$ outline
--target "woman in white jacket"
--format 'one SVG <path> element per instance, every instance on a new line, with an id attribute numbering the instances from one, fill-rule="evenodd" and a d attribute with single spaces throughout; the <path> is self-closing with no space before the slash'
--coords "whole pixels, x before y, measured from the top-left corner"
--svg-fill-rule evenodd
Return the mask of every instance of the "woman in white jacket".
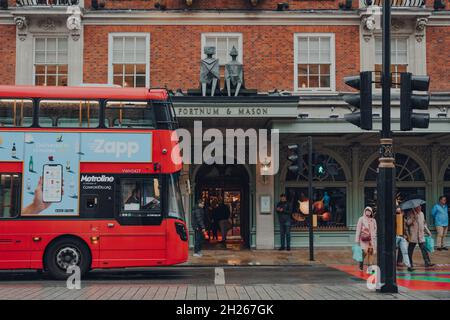
<path id="1" fill-rule="evenodd" d="M 363 215 L 359 218 L 356 231 L 355 238 L 355 242 L 362 248 L 363 252 L 363 261 L 359 265 L 360 270 L 363 271 L 364 261 L 367 256 L 367 261 L 369 266 L 373 264 L 373 258 L 376 253 L 377 243 L 377 226 L 376 221 L 373 216 L 373 211 L 371 207 L 366 207 L 364 210 Z"/>

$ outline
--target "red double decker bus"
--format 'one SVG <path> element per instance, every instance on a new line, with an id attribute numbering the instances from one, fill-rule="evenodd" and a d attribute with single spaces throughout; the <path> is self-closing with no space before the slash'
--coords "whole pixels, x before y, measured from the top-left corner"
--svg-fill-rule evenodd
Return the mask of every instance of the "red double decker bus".
<path id="1" fill-rule="evenodd" d="M 68 278 L 67 268 L 77 265 L 83 274 L 91 269 L 173 265 L 186 262 L 188 254 L 188 240 L 178 179 L 182 164 L 171 156 L 177 144 L 170 139 L 177 124 L 167 90 L 141 88 L 0 86 L 0 269 L 27 269 L 46 270 L 56 279 Z"/>

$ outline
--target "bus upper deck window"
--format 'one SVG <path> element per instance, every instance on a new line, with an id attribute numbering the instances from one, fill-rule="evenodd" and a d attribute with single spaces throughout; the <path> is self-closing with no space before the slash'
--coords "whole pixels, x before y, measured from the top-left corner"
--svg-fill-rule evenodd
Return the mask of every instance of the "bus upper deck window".
<path id="1" fill-rule="evenodd" d="M 73 100 L 42 100 L 39 104 L 39 125 L 42 127 L 57 127 L 80 128 L 96 128 L 99 124 L 99 101 Z"/>
<path id="2" fill-rule="evenodd" d="M 0 99 L 0 127 L 27 127 L 31 126 L 32 122 L 32 115 L 33 105 L 32 100 L 16 99 Z"/>
<path id="3" fill-rule="evenodd" d="M 105 120 L 105 126 L 112 128 L 142 128 L 151 129 L 155 128 L 155 124 L 153 110 L 148 106 L 147 102 L 133 101 L 108 101 L 106 105 Z"/>

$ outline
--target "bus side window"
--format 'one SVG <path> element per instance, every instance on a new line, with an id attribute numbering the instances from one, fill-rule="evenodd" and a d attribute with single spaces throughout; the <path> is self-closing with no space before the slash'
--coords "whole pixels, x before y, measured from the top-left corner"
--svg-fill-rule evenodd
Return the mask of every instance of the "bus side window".
<path id="1" fill-rule="evenodd" d="M 80 101 L 70 100 L 66 101 L 58 100 L 44 100 L 39 102 L 39 125 L 42 127 L 56 127 L 79 128 L 97 128 L 99 124 L 99 101 Z"/>
<path id="2" fill-rule="evenodd" d="M 147 102 L 133 101 L 108 101 L 106 105 L 105 114 L 105 127 L 122 128 L 155 128 L 155 123 L 152 109 L 148 106 Z"/>
<path id="3" fill-rule="evenodd" d="M 161 200 L 160 193 L 161 194 L 159 177 L 153 176 L 149 177 L 141 178 L 124 178 L 120 180 L 120 197 L 121 205 L 119 214 L 119 218 L 126 223 L 135 224 L 146 223 L 138 219 L 155 218 L 162 218 Z"/>
<path id="4" fill-rule="evenodd" d="M 33 105 L 32 100 L 16 99 L 0 99 L 0 127 L 27 127 L 31 126 L 32 122 L 32 115 Z"/>
<path id="5" fill-rule="evenodd" d="M 21 185 L 21 175 L 14 173 L 7 173 L 3 174 L 0 174 L 0 218 L 14 218 L 18 216 L 20 211 L 20 199 L 21 191 L 20 193 Z"/>

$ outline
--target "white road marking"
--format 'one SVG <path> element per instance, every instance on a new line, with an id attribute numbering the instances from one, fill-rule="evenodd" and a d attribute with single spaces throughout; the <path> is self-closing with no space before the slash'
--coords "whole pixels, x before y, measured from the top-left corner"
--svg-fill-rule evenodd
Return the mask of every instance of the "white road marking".
<path id="1" fill-rule="evenodd" d="M 225 285 L 225 278 L 224 269 L 222 268 L 215 268 L 215 275 L 214 284 L 217 285 Z"/>

